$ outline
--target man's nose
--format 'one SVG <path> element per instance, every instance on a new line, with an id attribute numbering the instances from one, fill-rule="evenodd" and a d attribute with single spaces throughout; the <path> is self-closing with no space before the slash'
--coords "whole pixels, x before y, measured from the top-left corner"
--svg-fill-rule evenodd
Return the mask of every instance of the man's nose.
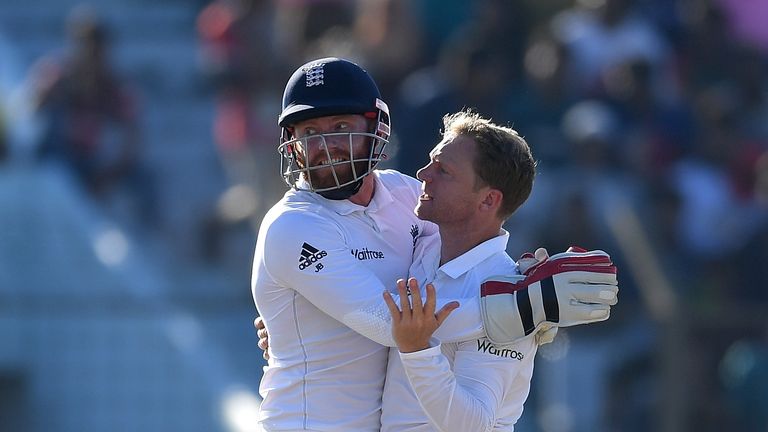
<path id="1" fill-rule="evenodd" d="M 416 178 L 422 181 L 428 182 L 431 178 L 431 177 L 428 172 L 428 167 L 429 169 L 430 164 L 428 164 L 417 171 L 416 176 Z"/>
<path id="2" fill-rule="evenodd" d="M 320 138 L 320 150 L 326 150 L 334 148 L 345 148 L 345 137 L 337 135 L 325 135 Z"/>

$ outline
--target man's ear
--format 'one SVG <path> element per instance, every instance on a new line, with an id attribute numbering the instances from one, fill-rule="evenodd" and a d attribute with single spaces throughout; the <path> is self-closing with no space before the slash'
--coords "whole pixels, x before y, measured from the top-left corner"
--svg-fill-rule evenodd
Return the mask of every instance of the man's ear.
<path id="1" fill-rule="evenodd" d="M 489 211 L 496 214 L 501 207 L 503 198 L 503 194 L 499 189 L 489 188 L 485 195 L 484 199 L 481 202 L 481 210 Z"/>

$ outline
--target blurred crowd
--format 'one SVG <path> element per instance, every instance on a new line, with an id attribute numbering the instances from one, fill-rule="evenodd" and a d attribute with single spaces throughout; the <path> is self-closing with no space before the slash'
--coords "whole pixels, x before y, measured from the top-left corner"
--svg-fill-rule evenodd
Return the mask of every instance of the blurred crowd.
<path id="1" fill-rule="evenodd" d="M 681 327 L 683 347 L 665 345 L 663 336 L 612 372 L 611 394 L 630 401 L 649 384 L 643 380 L 658 364 L 657 351 L 676 348 L 685 378 L 691 409 L 684 414 L 692 430 L 767 430 L 768 390 L 765 313 L 768 306 L 768 25 L 768 3 L 739 0 L 477 0 L 216 0 L 200 5 L 196 21 L 201 74 L 215 111 L 211 136 L 228 185 L 211 215 L 202 215 L 201 244 L 209 260 L 220 254 L 222 233 L 231 226 L 245 223 L 254 234 L 262 216 L 285 188 L 279 177 L 277 117 L 283 85 L 296 66 L 312 58 L 337 55 L 360 63 L 375 77 L 392 112 L 393 136 L 386 165 L 412 175 L 427 162 L 427 152 L 439 140 L 442 115 L 468 106 L 519 131 L 532 146 L 539 172 L 531 199 L 508 223 L 513 257 L 541 245 L 556 253 L 572 245 L 609 250 L 620 265 L 621 299 L 612 320 L 628 328 L 640 320 L 662 333 Z M 109 64 L 109 29 L 88 14 L 74 17 L 68 30 L 74 49 L 61 58 L 42 58 L 31 71 L 33 109 L 45 122 L 36 157 L 63 160 L 95 200 L 126 187 L 144 224 L 156 221 L 153 177 L 140 163 L 141 133 L 137 120 L 140 98 Z M 650 423 L 636 420 L 659 406 L 647 396 L 637 405 L 648 410 L 629 414 L 626 405 L 605 421 L 616 431 L 646 430 Z M 0 165 L 8 153 L 0 115 Z M 658 375 L 653 384 L 659 393 L 668 390 Z"/>
<path id="2" fill-rule="evenodd" d="M 274 172 L 275 114 L 279 109 L 280 90 L 293 68 L 307 59 L 332 55 L 350 58 L 365 66 L 377 80 L 392 110 L 395 137 L 389 149 L 389 166 L 412 175 L 427 161 L 427 152 L 439 138 L 442 115 L 467 106 L 518 129 L 529 141 L 539 162 L 539 187 L 527 212 L 511 222 L 521 250 L 543 243 L 556 251 L 572 243 L 594 246 L 612 242 L 604 225 L 616 206 L 627 205 L 636 211 L 666 273 L 679 293 L 702 307 L 720 307 L 723 302 L 766 303 L 768 293 L 759 285 L 766 279 L 764 248 L 768 194 L 768 111 L 766 67 L 768 36 L 759 19 L 768 13 L 768 6 L 732 0 L 700 0 L 660 1 L 600 0 L 572 2 L 384 0 L 355 2 L 341 0 L 295 1 L 217 0 L 204 7 L 197 20 L 204 70 L 216 92 L 215 141 L 223 160 L 230 168 L 235 182 Z"/>
<path id="3" fill-rule="evenodd" d="M 274 173 L 274 160 L 261 155 L 273 153 L 279 90 L 295 65 L 312 58 L 331 55 L 350 58 L 365 66 L 379 83 L 392 112 L 394 134 L 388 166 L 412 175 L 427 161 L 427 152 L 439 139 L 442 115 L 466 106 L 514 127 L 528 140 L 539 163 L 539 174 L 532 198 L 508 224 L 513 255 L 541 244 L 556 252 L 573 244 L 610 249 L 622 267 L 622 300 L 613 319 L 619 322 L 646 319 L 661 332 L 682 327 L 682 339 L 664 339 L 613 370 L 615 397 L 626 397 L 648 385 L 642 377 L 659 364 L 655 350 L 674 349 L 682 366 L 667 373 L 684 376 L 689 407 L 704 407 L 703 413 L 690 408 L 684 422 L 699 430 L 737 425 L 743 430 L 766 430 L 766 415 L 743 407 L 756 405 L 766 409 L 765 353 L 768 264 L 768 30 L 768 3 L 733 0 L 591 0 L 546 2 L 494 0 L 275 1 L 219 0 L 207 5 L 197 20 L 206 67 L 217 92 L 216 142 L 225 160 L 239 160 L 244 151 L 254 156 L 253 173 Z M 646 430 L 650 424 L 622 409 L 608 421 L 617 430 Z M 645 397 L 643 402 L 650 411 L 664 402 Z M 655 385 L 660 393 L 667 391 L 661 376 Z M 752 368 L 738 369 L 751 358 Z"/>

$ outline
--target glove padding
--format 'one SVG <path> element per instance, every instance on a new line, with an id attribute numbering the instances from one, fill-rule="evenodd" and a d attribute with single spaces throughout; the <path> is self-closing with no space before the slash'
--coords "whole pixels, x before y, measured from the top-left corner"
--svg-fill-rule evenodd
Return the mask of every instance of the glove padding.
<path id="1" fill-rule="evenodd" d="M 523 275 L 490 276 L 481 285 L 481 307 L 483 322 L 488 339 L 497 346 L 510 344 L 537 331 L 549 335 L 538 343 L 550 342 L 555 333 L 549 330 L 553 327 L 565 327 L 608 320 L 611 306 L 617 303 L 618 284 L 616 276 L 616 269 L 607 253 L 599 250 L 591 251 L 572 247 L 565 252 L 554 255 L 526 269 Z"/>
<path id="2" fill-rule="evenodd" d="M 517 262 L 519 272 L 524 275 L 529 273 L 531 269 L 549 258 L 549 254 L 545 248 L 539 248 L 533 253 L 528 252 L 521 255 Z M 558 327 L 548 322 L 544 322 L 537 327 L 535 334 L 536 342 L 539 346 L 553 342 L 558 332 Z"/>

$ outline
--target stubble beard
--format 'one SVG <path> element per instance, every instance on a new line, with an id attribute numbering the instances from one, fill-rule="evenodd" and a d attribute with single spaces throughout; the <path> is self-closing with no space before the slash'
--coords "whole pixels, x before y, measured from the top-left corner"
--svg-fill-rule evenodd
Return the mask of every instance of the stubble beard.
<path id="1" fill-rule="evenodd" d="M 305 173 L 305 179 L 310 182 L 315 189 L 320 189 L 333 188 L 353 181 L 352 163 L 345 162 L 334 166 L 328 166 L 323 168 L 311 170 Z M 366 172 L 368 168 L 368 162 L 364 161 L 354 162 L 355 168 L 355 172 L 359 178 L 362 174 Z M 334 178 L 334 170 L 336 174 L 336 178 Z M 338 185 L 335 179 L 338 178 Z M 309 175 L 309 179 L 306 178 Z"/>

